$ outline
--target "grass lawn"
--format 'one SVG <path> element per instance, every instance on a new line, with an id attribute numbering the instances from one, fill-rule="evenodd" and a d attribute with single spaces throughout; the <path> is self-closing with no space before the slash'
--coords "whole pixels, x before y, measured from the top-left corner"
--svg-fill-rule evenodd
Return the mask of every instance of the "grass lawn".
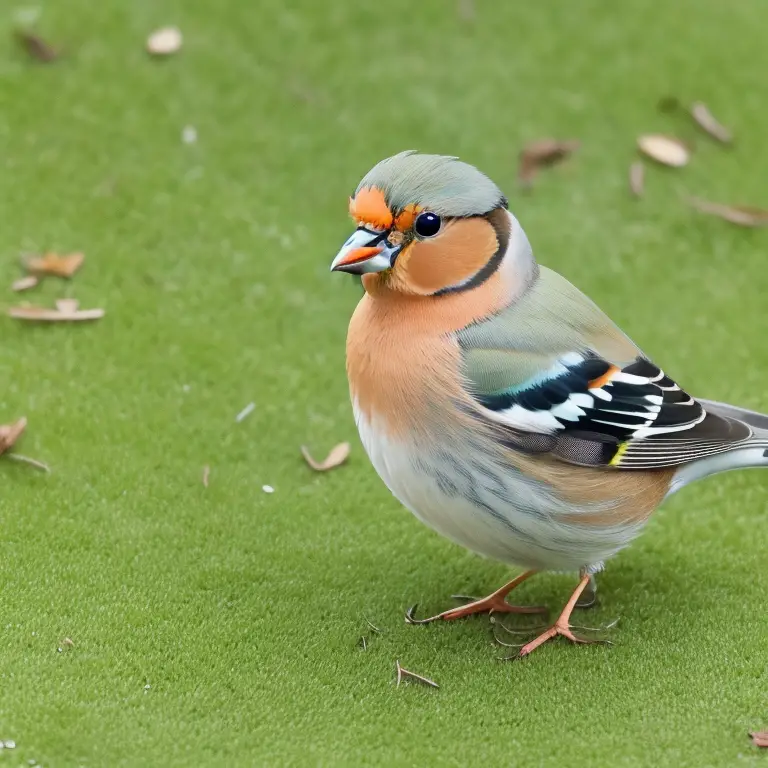
<path id="1" fill-rule="evenodd" d="M 601 605 L 584 619 L 590 625 L 621 617 L 610 648 L 551 644 L 522 663 L 498 663 L 486 618 L 426 627 L 406 627 L 402 611 L 417 600 L 425 611 L 449 607 L 451 592 L 486 593 L 510 577 L 504 566 L 473 556 L 426 529 L 396 503 L 371 469 L 356 438 L 344 370 L 344 338 L 360 290 L 349 277 L 328 274 L 329 262 L 349 232 L 346 198 L 371 164 L 405 147 L 459 155 L 487 171 L 506 191 L 542 262 L 562 272 L 599 302 L 652 357 L 694 393 L 768 410 L 766 323 L 768 231 L 740 229 L 689 210 L 680 200 L 686 194 L 732 203 L 768 204 L 765 8 L 761 0 L 475 2 L 475 20 L 462 21 L 452 0 L 364 2 L 42 0 L 18 2 L 0 11 L 0 273 L 5 286 L 18 276 L 19 252 L 83 250 L 88 261 L 71 284 L 51 280 L 24 298 L 5 290 L 3 307 L 25 298 L 46 304 L 65 294 L 108 311 L 96 325 L 32 327 L 0 318 L 0 424 L 27 415 L 30 425 L 17 450 L 50 463 L 51 475 L 0 459 L 0 739 L 15 739 L 17 749 L 0 751 L 0 766 L 235 766 L 264 765 L 723 766 L 765 763 L 746 731 L 768 726 L 768 473 L 732 473 L 687 489 L 656 514 L 643 538 L 610 564 L 600 580 Z M 645 199 L 630 200 L 625 183 L 637 133 L 660 130 L 695 139 L 697 151 L 684 171 L 648 168 Z M 582 139 L 583 148 L 568 164 L 543 174 L 531 196 L 516 190 L 516 156 L 522 142 L 550 135 Z M 734 149 L 723 149 L 680 118 L 656 112 L 656 101 L 666 94 L 704 102 L 738 134 Z M 29 61 L 10 35 L 22 5 L 40 9 L 37 29 L 72 54 L 50 67 Z M 573 574 L 533 578 L 518 599 L 560 607 L 575 584 Z M 320 455 L 341 439 L 354 444 L 349 465 L 325 475 L 312 474 L 298 454 L 303 442 Z M 142 48 L 148 31 L 172 22 L 185 32 L 185 48 L 167 61 L 150 60 Z M 394 684 L 395 660 L 440 682 L 441 690 Z M 366 616 L 383 630 L 361 651 Z M 196 144 L 180 140 L 185 125 L 197 128 Z M 234 417 L 251 400 L 256 410 L 239 424 Z M 200 479 L 205 464 L 212 468 L 207 490 Z"/>

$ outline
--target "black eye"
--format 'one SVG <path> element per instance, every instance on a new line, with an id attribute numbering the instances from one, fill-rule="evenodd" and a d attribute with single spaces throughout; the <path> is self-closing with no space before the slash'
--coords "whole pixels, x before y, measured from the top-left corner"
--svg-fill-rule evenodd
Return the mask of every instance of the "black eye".
<path id="1" fill-rule="evenodd" d="M 415 219 L 414 230 L 419 237 L 427 238 L 435 236 L 439 231 L 441 227 L 441 220 L 439 216 L 431 212 L 423 212 Z"/>

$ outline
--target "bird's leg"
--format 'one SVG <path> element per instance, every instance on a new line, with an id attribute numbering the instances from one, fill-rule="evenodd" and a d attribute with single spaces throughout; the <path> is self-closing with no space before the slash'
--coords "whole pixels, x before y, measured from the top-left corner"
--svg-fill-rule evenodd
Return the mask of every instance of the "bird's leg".
<path id="1" fill-rule="evenodd" d="M 589 579 L 588 584 L 580 598 L 577 602 L 575 607 L 581 609 L 588 609 L 594 607 L 597 603 L 597 586 L 594 574 L 589 574 Z M 581 579 L 585 575 L 586 571 L 582 569 L 579 574 Z"/>
<path id="2" fill-rule="evenodd" d="M 525 644 L 516 655 L 507 658 L 523 658 L 549 640 L 557 636 L 562 636 L 575 643 L 588 644 L 598 643 L 605 644 L 610 644 L 608 640 L 590 639 L 577 636 L 573 633 L 570 621 L 571 614 L 575 607 L 582 593 L 590 582 L 590 575 L 585 573 L 581 578 L 579 584 L 557 620 L 551 627 L 529 643 Z"/>
<path id="3" fill-rule="evenodd" d="M 458 608 L 448 610 L 431 617 L 419 620 L 414 617 L 417 605 L 409 609 L 406 613 L 406 622 L 412 624 L 426 624 L 440 619 L 452 620 L 480 613 L 492 612 L 526 614 L 537 614 L 546 613 L 546 608 L 539 606 L 517 606 L 507 603 L 505 598 L 513 589 L 533 575 L 537 571 L 529 570 L 519 575 L 496 591 L 484 598 L 475 600 Z"/>

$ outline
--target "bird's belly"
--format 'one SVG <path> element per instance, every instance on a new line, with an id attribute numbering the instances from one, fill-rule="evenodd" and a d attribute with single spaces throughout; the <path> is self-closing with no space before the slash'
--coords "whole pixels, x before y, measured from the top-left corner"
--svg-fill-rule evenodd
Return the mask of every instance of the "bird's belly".
<path id="1" fill-rule="evenodd" d="M 420 520 L 447 538 L 483 556 L 528 568 L 547 570 L 574 570 L 599 564 L 625 546 L 641 531 L 642 524 L 591 525 L 574 522 L 580 510 L 560 499 L 549 490 L 512 467 L 494 465 L 493 459 L 471 442 L 424 446 L 390 439 L 368 421 L 356 408 L 355 414 L 362 442 L 376 471 L 395 497 Z M 585 513 L 602 511 L 592 506 Z"/>

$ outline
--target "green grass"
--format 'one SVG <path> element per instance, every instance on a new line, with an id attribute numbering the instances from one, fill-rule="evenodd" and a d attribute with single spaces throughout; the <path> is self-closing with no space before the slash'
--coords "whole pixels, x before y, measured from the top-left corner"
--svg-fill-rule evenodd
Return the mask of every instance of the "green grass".
<path id="1" fill-rule="evenodd" d="M 727 202 L 767 204 L 764 6 L 760 1 L 478 2 L 475 22 L 462 22 L 450 0 L 325 3 L 45 0 L 37 29 L 72 52 L 54 67 L 29 62 L 10 39 L 16 9 L 6 3 L 0 15 L 0 267 L 7 285 L 18 275 L 18 253 L 43 249 L 84 250 L 88 262 L 72 284 L 47 282 L 33 299 L 48 302 L 65 293 L 108 312 L 103 322 L 85 327 L 26 327 L 0 319 L 0 424 L 26 414 L 30 426 L 18 450 L 51 463 L 50 476 L 0 460 L 0 735 L 19 746 L 0 755 L 0 767 L 36 760 L 46 766 L 447 765 L 730 766 L 764 762 L 745 732 L 768 724 L 767 473 L 730 474 L 685 490 L 653 518 L 644 537 L 609 565 L 590 624 L 621 616 L 612 649 L 551 644 L 521 664 L 500 664 L 484 619 L 421 628 L 404 626 L 402 609 L 418 600 L 427 609 L 447 607 L 451 592 L 486 593 L 509 577 L 507 568 L 468 554 L 424 528 L 394 501 L 370 467 L 355 436 L 344 372 L 344 337 L 358 291 L 350 279 L 327 273 L 330 260 L 347 234 L 346 197 L 372 163 L 405 147 L 459 155 L 485 170 L 506 189 L 540 259 L 588 291 L 649 353 L 693 392 L 768 410 L 766 316 L 768 232 L 742 230 L 692 212 L 679 201 L 684 193 Z M 651 129 L 697 138 L 696 159 L 682 173 L 649 168 L 646 200 L 629 200 L 625 180 L 636 134 Z M 584 148 L 568 165 L 547 173 L 529 197 L 515 190 L 516 154 L 522 142 L 551 134 L 582 139 Z M 702 99 L 737 132 L 738 146 L 725 151 L 679 119 L 655 112 L 659 96 Z M 305 441 L 319 454 L 341 439 L 354 442 L 350 464 L 328 475 L 312 475 L 297 451 Z M 170 22 L 183 28 L 186 47 L 170 61 L 149 60 L 142 50 L 147 31 Z M 558 607 L 574 586 L 570 575 L 543 575 L 526 584 L 519 598 Z M 394 685 L 394 659 L 441 682 L 441 691 Z M 365 615 L 385 631 L 361 651 Z M 199 142 L 184 146 L 179 135 L 186 124 L 197 127 Z M 256 411 L 239 425 L 233 418 L 251 400 Z M 212 466 L 210 488 L 200 482 L 204 464 Z"/>

